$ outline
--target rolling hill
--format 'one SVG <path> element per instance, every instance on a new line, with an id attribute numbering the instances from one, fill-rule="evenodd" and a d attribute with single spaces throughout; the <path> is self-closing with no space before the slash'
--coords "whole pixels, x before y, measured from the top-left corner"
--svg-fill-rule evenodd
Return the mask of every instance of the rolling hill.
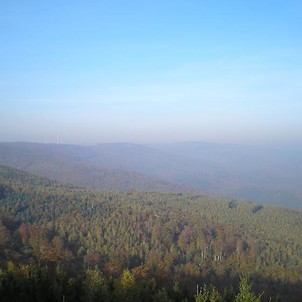
<path id="1" fill-rule="evenodd" d="M 198 190 L 187 185 L 177 184 L 151 176 L 141 174 L 132 170 L 126 170 L 116 165 L 110 163 L 106 157 L 102 158 L 105 163 L 94 163 L 95 158 L 101 158 L 102 155 L 96 156 L 93 148 L 79 146 L 65 145 L 50 145 L 26 143 L 0 143 L 0 164 L 20 169 L 61 182 L 72 184 L 76 186 L 113 191 L 124 191 L 163 192 L 174 192 L 178 193 L 185 192 L 197 192 Z"/>
<path id="2" fill-rule="evenodd" d="M 0 143 L 0 164 L 22 169 L 63 182 L 71 183 L 75 185 L 110 190 L 126 190 L 169 192 L 192 192 L 222 196 L 280 205 L 293 208 L 302 208 L 302 191 L 301 187 L 302 179 L 302 146 L 287 147 L 283 146 L 249 146 L 214 144 L 196 142 L 192 143 L 164 144 L 151 146 L 125 143 L 102 144 L 90 146 L 22 143 Z"/>

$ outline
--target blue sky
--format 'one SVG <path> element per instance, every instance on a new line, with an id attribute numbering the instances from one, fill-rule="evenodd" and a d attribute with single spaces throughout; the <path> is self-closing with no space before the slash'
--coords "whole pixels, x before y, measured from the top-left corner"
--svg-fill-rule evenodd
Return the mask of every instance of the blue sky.
<path id="1" fill-rule="evenodd" d="M 0 141 L 18 141 L 55 142 L 58 135 L 67 143 L 92 144 L 102 142 L 128 141 L 135 142 L 192 141 L 204 141 L 246 143 L 302 143 L 302 1 L 296 1 L 92 1 L 17 1 L 3 1 L 0 5 Z"/>

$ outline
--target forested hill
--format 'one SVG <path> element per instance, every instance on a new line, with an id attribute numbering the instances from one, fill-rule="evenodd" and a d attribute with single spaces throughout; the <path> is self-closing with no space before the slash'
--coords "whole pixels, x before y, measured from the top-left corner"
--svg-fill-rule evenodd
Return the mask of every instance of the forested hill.
<path id="1" fill-rule="evenodd" d="M 277 204 L 285 207 L 302 209 L 302 146 L 275 146 L 266 147 L 213 144 L 196 142 L 191 143 L 166 144 L 150 146 L 127 143 L 121 143 L 101 144 L 93 146 L 84 146 L 53 144 L 21 143 L 0 143 L 0 164 L 21 169 L 62 182 L 69 183 L 78 186 L 108 190 L 122 191 L 161 192 L 187 192 L 242 199 L 263 203 Z"/>
<path id="2" fill-rule="evenodd" d="M 247 275 L 253 283 L 253 290 L 260 293 L 264 291 L 263 302 L 270 296 L 276 301 L 301 301 L 302 293 L 301 275 L 302 271 L 302 212 L 276 207 L 227 199 L 219 199 L 189 194 L 176 194 L 125 192 L 104 192 L 61 185 L 10 168 L 0 167 L 0 251 L 1 255 L 0 292 L 8 296 L 28 290 L 29 283 L 37 298 L 31 301 L 51 301 L 44 296 L 61 294 L 55 300 L 78 301 L 97 301 L 98 297 L 106 301 L 120 301 L 125 297 L 125 301 L 185 301 L 195 301 L 196 285 L 213 284 L 225 301 L 234 301 L 240 275 Z M 52 284 L 46 291 L 42 290 L 47 282 Z M 38 266 L 32 267 L 35 262 Z"/>
<path id="3" fill-rule="evenodd" d="M 199 192 L 201 191 L 188 185 L 174 183 L 152 176 L 145 175 L 140 173 L 115 167 L 102 166 L 96 165 L 89 161 L 91 157 L 90 148 L 78 146 L 58 145 L 32 144 L 30 143 L 0 143 L 0 164 L 23 170 L 64 183 L 68 183 L 77 186 L 91 188 L 95 188 L 110 191 L 126 191 L 157 192 L 170 192 L 174 193 L 189 192 Z"/>
<path id="4" fill-rule="evenodd" d="M 46 186 L 57 187 L 55 186 L 64 187 L 62 186 L 68 187 L 68 184 L 64 184 L 64 185 L 56 181 L 41 177 L 34 174 L 31 174 L 22 170 L 12 168 L 5 166 L 1 166 L 0 164 L 0 181 L 4 183 L 15 184 L 19 184 L 26 185 L 26 184 L 39 187 L 37 186 L 48 187 Z"/>

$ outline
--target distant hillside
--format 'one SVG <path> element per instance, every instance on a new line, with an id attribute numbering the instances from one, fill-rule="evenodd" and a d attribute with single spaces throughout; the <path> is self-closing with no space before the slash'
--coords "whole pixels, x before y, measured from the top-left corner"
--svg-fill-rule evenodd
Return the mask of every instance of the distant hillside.
<path id="1" fill-rule="evenodd" d="M 184 142 L 186 143 L 164 144 L 153 146 L 160 150 L 195 161 L 202 166 L 207 167 L 203 164 L 207 161 L 211 163 L 213 168 L 213 173 L 209 179 L 213 190 L 224 195 L 250 200 L 300 208 L 302 207 L 302 145 L 296 145 L 292 146 L 280 145 L 254 146 L 248 145 L 241 145 L 221 144 L 197 142 Z"/>
<path id="2" fill-rule="evenodd" d="M 283 146 L 274 146 L 266 147 L 214 144 L 196 142 L 197 143 L 189 143 L 166 144 L 149 146 L 126 143 L 101 144 L 93 146 L 17 143 L 0 143 L 0 164 L 11 166 L 64 182 L 68 182 L 77 185 L 112 190 L 127 190 L 169 192 L 194 192 L 274 204 L 295 208 L 302 208 L 302 146 L 287 147 Z"/>
<path id="3" fill-rule="evenodd" d="M 52 145 L 25 143 L 0 143 L 0 164 L 20 169 L 64 183 L 69 183 L 81 187 L 94 188 L 111 191 L 128 191 L 157 192 L 173 192 L 177 193 L 186 192 L 197 192 L 198 190 L 186 185 L 176 184 L 150 176 L 143 175 L 139 173 L 122 169 L 115 167 L 109 168 L 105 165 L 101 167 L 90 162 L 91 152 L 89 147 L 62 145 Z"/>
<path id="4" fill-rule="evenodd" d="M 22 170 L 16 169 L 9 167 L 0 165 L 0 180 L 11 183 L 30 184 L 30 185 L 43 186 L 60 186 L 60 184 L 55 181 L 52 181 L 46 178 L 43 178 L 33 174 L 31 174 Z"/>

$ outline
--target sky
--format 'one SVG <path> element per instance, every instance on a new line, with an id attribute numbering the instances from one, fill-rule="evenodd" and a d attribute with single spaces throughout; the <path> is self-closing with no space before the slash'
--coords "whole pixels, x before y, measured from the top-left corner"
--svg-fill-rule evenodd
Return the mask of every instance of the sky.
<path id="1" fill-rule="evenodd" d="M 98 1 L 57 1 L 5 0 L 0 2 L 0 141 L 25 141 L 55 143 L 58 139 L 64 143 L 77 144 L 90 144 L 125 141 L 141 143 L 158 142 L 200 141 L 259 144 L 270 143 L 302 143 L 302 1 L 278 1 L 204 0 L 192 1 L 164 0 Z"/>

